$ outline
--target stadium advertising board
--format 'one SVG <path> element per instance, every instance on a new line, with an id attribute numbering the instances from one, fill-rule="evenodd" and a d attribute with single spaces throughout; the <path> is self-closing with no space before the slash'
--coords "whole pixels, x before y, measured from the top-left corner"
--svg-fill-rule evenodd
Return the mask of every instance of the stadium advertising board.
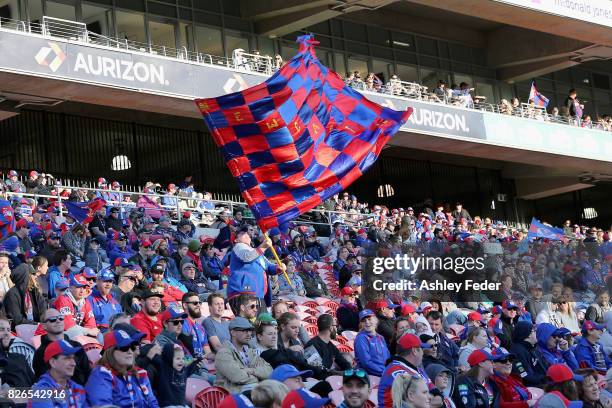
<path id="1" fill-rule="evenodd" d="M 495 0 L 497 1 L 556 15 L 602 25 L 608 27 L 612 27 L 612 2 L 609 0 Z"/>

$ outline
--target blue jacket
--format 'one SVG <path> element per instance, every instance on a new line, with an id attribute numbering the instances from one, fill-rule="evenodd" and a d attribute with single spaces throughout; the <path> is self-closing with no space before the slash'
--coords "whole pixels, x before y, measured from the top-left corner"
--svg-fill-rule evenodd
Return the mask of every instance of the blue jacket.
<path id="1" fill-rule="evenodd" d="M 64 408 L 75 407 L 84 408 L 89 407 L 86 397 L 85 390 L 82 386 L 71 380 L 68 380 L 69 389 L 65 389 L 56 382 L 47 372 L 41 376 L 39 380 L 32 387 L 33 390 L 54 390 L 52 391 L 46 391 L 50 394 L 41 395 L 39 400 L 32 399 L 30 408 Z"/>
<path id="2" fill-rule="evenodd" d="M 128 258 L 132 257 L 136 253 L 127 245 L 122 251 L 118 246 L 112 242 L 109 242 L 107 253 L 110 262 L 112 266 L 117 258 Z"/>
<path id="3" fill-rule="evenodd" d="M 60 271 L 57 267 L 58 266 L 53 266 L 48 269 L 48 291 L 49 299 L 54 299 L 55 297 L 55 286 L 57 282 L 61 280 L 62 277 L 64 277 Z"/>
<path id="4" fill-rule="evenodd" d="M 604 351 L 603 347 L 598 343 L 592 344 L 583 336 L 574 349 L 574 354 L 580 367 L 587 367 L 597 369 L 601 373 L 605 374 L 606 370 L 612 367 L 612 363 Z M 596 356 L 595 358 L 596 351 L 601 352 L 606 368 L 596 366 Z"/>
<path id="5" fill-rule="evenodd" d="M 113 296 L 111 291 L 105 300 L 95 286 L 91 294 L 87 299 L 91 306 L 98 328 L 104 333 L 108 329 L 111 317 L 114 315 L 122 312 L 122 308 L 118 301 Z"/>
<path id="6" fill-rule="evenodd" d="M 224 262 L 216 256 L 210 257 L 205 256 L 201 257 L 204 273 L 208 278 L 215 280 L 219 279 L 224 268 Z"/>
<path id="7" fill-rule="evenodd" d="M 267 305 L 271 306 L 272 294 L 271 283 L 266 274 L 278 274 L 278 269 L 276 265 L 271 263 L 265 256 L 261 255 L 249 262 L 242 261 L 236 253 L 236 245 L 231 253 L 230 262 L 230 274 L 228 279 L 227 296 L 228 299 L 242 294 L 251 294 L 261 299 L 265 299 Z"/>
<path id="8" fill-rule="evenodd" d="M 126 378 L 118 375 L 105 366 L 96 366 L 92 371 L 85 387 L 87 393 L 88 403 L 93 406 L 115 405 L 121 408 L 160 408 L 157 400 L 153 393 L 146 371 L 141 369 L 138 370 L 138 379 L 135 375 L 130 375 Z"/>
<path id="9" fill-rule="evenodd" d="M 546 368 L 554 364 L 558 364 L 562 363 L 568 365 L 573 371 L 579 368 L 578 363 L 570 347 L 565 351 L 560 350 L 557 346 L 554 350 L 550 350 L 547 345 L 548 340 L 557 329 L 558 328 L 549 323 L 542 323 L 537 326 L 536 334 L 538 343 L 538 348 L 543 357 Z"/>
<path id="10" fill-rule="evenodd" d="M 355 356 L 357 360 L 358 367 L 362 368 L 369 374 L 377 376 L 381 376 L 385 368 L 385 364 L 390 356 L 387 346 L 383 337 L 378 334 L 372 334 L 361 330 L 356 337 L 354 343 Z"/>

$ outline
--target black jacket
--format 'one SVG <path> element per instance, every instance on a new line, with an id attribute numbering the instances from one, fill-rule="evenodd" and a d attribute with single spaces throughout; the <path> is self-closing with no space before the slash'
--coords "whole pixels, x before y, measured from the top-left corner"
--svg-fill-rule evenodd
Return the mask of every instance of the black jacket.
<path id="1" fill-rule="evenodd" d="M 318 336 L 316 336 L 307 343 L 305 348 L 312 346 L 317 350 L 322 359 L 323 366 L 329 370 L 331 370 L 335 361 L 339 370 L 346 370 L 351 368 L 351 364 L 344 358 L 338 349 L 332 342 L 326 343 Z"/>
<path id="2" fill-rule="evenodd" d="M 279 332 L 277 345 L 277 349 L 270 349 L 261 353 L 261 357 L 274 368 L 283 364 L 291 364 L 299 370 L 310 370 L 314 372 L 313 377 L 322 380 L 329 376 L 328 370 L 324 368 L 312 366 L 307 362 L 303 352 L 297 352 L 284 347 L 280 334 Z M 291 345 L 301 344 L 298 341 L 290 340 Z"/>
<path id="3" fill-rule="evenodd" d="M 518 314 L 514 319 L 510 319 L 508 316 L 504 315 L 501 316 L 502 325 L 502 329 L 503 333 L 499 337 L 501 342 L 501 346 L 509 350 L 512 345 L 512 340 L 514 328 L 515 325 L 518 320 Z"/>
<path id="4" fill-rule="evenodd" d="M 510 351 L 515 354 L 512 373 L 518 375 L 526 386 L 541 387 L 546 381 L 546 369 L 544 365 L 544 358 L 535 346 L 523 340 L 512 344 Z"/>
<path id="5" fill-rule="evenodd" d="M 3 365 L 3 369 L 0 378 L 2 382 L 7 384 L 12 387 L 28 388 L 32 386 L 35 381 L 34 373 L 32 371 L 27 360 L 23 355 L 4 351 L 5 350 L 0 350 L 0 365 Z"/>
<path id="6" fill-rule="evenodd" d="M 85 385 L 90 374 L 91 370 L 88 357 L 85 351 L 82 349 L 75 354 L 76 367 L 73 375 L 72 380 L 81 385 Z M 47 347 L 51 342 L 47 335 L 41 336 L 41 344 L 34 354 L 33 361 L 33 367 L 36 378 L 40 378 L 47 370 L 47 366 L 44 362 L 44 353 Z M 65 334 L 64 339 L 74 347 L 83 347 L 80 343 L 69 339 Z"/>
<path id="7" fill-rule="evenodd" d="M 488 393 L 484 386 L 475 379 L 467 376 L 458 377 L 457 383 L 454 388 L 452 398 L 455 403 L 457 408 L 490 408 Z"/>
<path id="8" fill-rule="evenodd" d="M 186 390 L 186 382 L 188 377 L 198 368 L 195 362 L 185 367 L 180 371 L 173 369 L 174 343 L 168 343 L 163 346 L 161 355 L 154 358 L 153 362 L 157 369 L 157 380 L 154 389 L 160 407 L 180 405 L 187 405 L 185 398 Z"/>
<path id="9" fill-rule="evenodd" d="M 24 324 L 35 324 L 41 320 L 47 308 L 47 303 L 41 292 L 35 286 L 29 292 L 32 305 L 32 309 L 33 315 L 31 320 L 29 320 L 25 308 L 25 294 L 31 275 L 32 267 L 28 264 L 21 264 L 11 272 L 11 278 L 15 286 L 8 290 L 4 298 L 4 307 L 7 318 L 11 320 L 13 330 L 17 325 Z"/>
<path id="10" fill-rule="evenodd" d="M 359 309 L 357 306 L 353 309 L 345 305 L 341 305 L 337 310 L 336 314 L 339 325 L 342 331 L 346 330 L 358 332 L 359 330 Z"/>
<path id="11" fill-rule="evenodd" d="M 391 345 L 394 333 L 394 320 L 383 316 L 380 314 L 376 314 L 379 321 L 376 331 L 384 338 L 388 346 Z"/>

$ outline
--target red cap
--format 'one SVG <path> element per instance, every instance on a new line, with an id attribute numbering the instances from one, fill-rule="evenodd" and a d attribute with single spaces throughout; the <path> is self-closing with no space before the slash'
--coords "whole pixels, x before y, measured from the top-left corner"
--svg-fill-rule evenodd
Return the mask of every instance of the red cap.
<path id="1" fill-rule="evenodd" d="M 61 355 L 72 355 L 81 350 L 81 347 L 72 347 L 72 345 L 65 340 L 56 340 L 47 346 L 44 353 L 44 362 L 48 363 L 50 359 L 56 356 Z"/>
<path id="2" fill-rule="evenodd" d="M 365 234 L 367 232 L 365 228 L 361 228 L 358 230 L 358 234 Z"/>
<path id="3" fill-rule="evenodd" d="M 388 306 L 388 302 L 385 300 L 381 300 L 373 302 L 372 303 L 370 308 L 376 311 L 389 307 Z"/>
<path id="4" fill-rule="evenodd" d="M 345 296 L 352 295 L 355 293 L 353 289 L 350 287 L 344 287 L 340 292 L 341 296 Z"/>
<path id="5" fill-rule="evenodd" d="M 468 320 L 475 321 L 482 321 L 482 315 L 478 312 L 472 312 L 467 315 Z"/>
<path id="6" fill-rule="evenodd" d="M 495 359 L 492 355 L 485 351 L 481 349 L 472 352 L 469 356 L 467 360 L 467 361 L 471 368 L 483 362 L 488 360 L 492 361 Z"/>
<path id="7" fill-rule="evenodd" d="M 168 185 L 167 190 L 172 190 L 176 189 L 176 185 L 171 183 L 171 184 Z"/>
<path id="8" fill-rule="evenodd" d="M 408 333 L 401 336 L 397 343 L 398 349 L 404 350 L 408 350 L 414 348 L 431 348 L 431 345 L 426 343 L 422 343 L 419 337 L 410 333 Z"/>
<path id="9" fill-rule="evenodd" d="M 191 217 L 191 213 L 188 211 L 184 211 L 182 215 L 183 218 L 189 218 Z"/>
<path id="10" fill-rule="evenodd" d="M 571 380 L 582 381 L 584 377 L 577 375 L 575 375 L 572 371 L 567 365 L 563 364 L 552 364 L 548 369 L 546 374 L 550 381 L 555 384 L 560 383 L 566 382 Z"/>
<path id="11" fill-rule="evenodd" d="M 403 304 L 401 307 L 401 316 L 406 316 L 416 311 L 414 307 L 415 306 L 413 306 L 409 304 Z"/>
<path id="12" fill-rule="evenodd" d="M 20 219 L 16 224 L 16 228 L 18 229 L 23 228 L 27 228 L 28 225 L 26 220 L 24 219 Z"/>

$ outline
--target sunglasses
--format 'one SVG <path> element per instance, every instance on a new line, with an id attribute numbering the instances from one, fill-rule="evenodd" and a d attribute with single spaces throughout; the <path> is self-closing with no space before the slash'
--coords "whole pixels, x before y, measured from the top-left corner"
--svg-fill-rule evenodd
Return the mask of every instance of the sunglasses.
<path id="1" fill-rule="evenodd" d="M 176 326 L 181 325 L 183 324 L 184 320 L 182 319 L 178 319 L 176 320 L 169 320 L 169 324 L 170 323 Z"/>
<path id="2" fill-rule="evenodd" d="M 45 320 L 46 323 L 55 323 L 59 321 L 61 322 L 64 321 L 64 317 L 62 316 L 55 316 L 57 317 L 52 317 Z"/>
<path id="3" fill-rule="evenodd" d="M 127 346 L 122 347 L 118 347 L 115 349 L 122 352 L 126 352 L 130 350 L 134 352 L 138 347 L 140 345 L 136 344 L 132 344 Z"/>
<path id="4" fill-rule="evenodd" d="M 504 358 L 506 359 L 498 360 L 497 361 L 497 362 L 503 364 L 507 364 L 512 363 L 512 360 L 509 358 Z"/>
<path id="5" fill-rule="evenodd" d="M 204 302 L 198 301 L 193 301 L 191 302 L 185 302 L 183 303 L 194 305 L 200 305 Z"/>
<path id="6" fill-rule="evenodd" d="M 253 304 L 253 305 L 248 306 L 248 309 L 255 309 L 257 308 L 257 304 Z"/>
<path id="7" fill-rule="evenodd" d="M 356 376 L 360 378 L 363 378 L 367 376 L 367 374 L 365 370 L 361 369 L 349 369 L 345 370 L 343 375 L 346 377 L 349 377 Z"/>
<path id="8" fill-rule="evenodd" d="M 126 278 L 135 283 L 137 283 L 137 279 L 136 278 L 132 276 L 129 276 Z"/>

